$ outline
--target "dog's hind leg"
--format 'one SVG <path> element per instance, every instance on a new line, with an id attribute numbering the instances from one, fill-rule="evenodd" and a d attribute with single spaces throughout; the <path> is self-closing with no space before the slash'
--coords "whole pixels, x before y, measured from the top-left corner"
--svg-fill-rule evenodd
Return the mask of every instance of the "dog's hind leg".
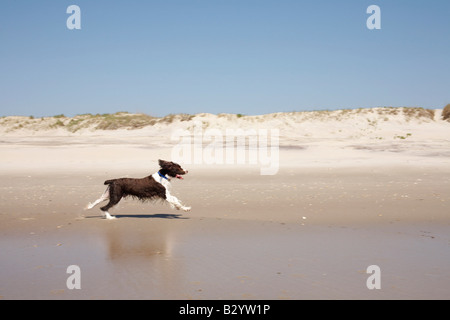
<path id="1" fill-rule="evenodd" d="M 88 204 L 85 209 L 91 209 L 93 208 L 100 203 L 109 199 L 109 185 L 107 188 L 100 198 L 93 202 Z"/>
<path id="2" fill-rule="evenodd" d="M 114 206 L 120 201 L 122 197 L 122 193 L 120 189 L 120 187 L 115 187 L 114 185 L 110 185 L 109 197 L 109 201 L 108 204 L 100 208 L 104 213 L 107 219 L 115 219 L 115 217 L 111 216 L 108 211 L 110 209 Z"/>

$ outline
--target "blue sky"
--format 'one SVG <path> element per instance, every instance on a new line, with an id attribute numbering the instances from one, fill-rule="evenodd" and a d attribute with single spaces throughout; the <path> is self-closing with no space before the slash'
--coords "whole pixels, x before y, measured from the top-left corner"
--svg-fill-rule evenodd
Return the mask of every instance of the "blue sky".
<path id="1" fill-rule="evenodd" d="M 441 108 L 450 102 L 450 0 L 343 0 L 139 0 L 124 1 L 88 0 L 2 0 L 0 7 L 0 115 L 24 115 L 43 116 L 61 114 L 69 116 L 85 113 L 142 112 L 158 117 L 173 113 L 224 113 L 261 114 L 273 112 L 385 106 L 417 106 L 431 108 Z M 381 30 L 370 30 L 366 28 L 367 6 L 375 4 L 381 8 Z M 81 30 L 70 30 L 66 28 L 67 6 L 77 4 L 81 10 Z"/>

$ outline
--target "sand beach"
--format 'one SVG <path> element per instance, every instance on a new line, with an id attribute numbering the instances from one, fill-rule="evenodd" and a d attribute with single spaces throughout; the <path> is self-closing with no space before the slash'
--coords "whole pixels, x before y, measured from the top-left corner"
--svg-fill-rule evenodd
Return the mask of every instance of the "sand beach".
<path id="1" fill-rule="evenodd" d="M 450 299 L 450 123 L 441 119 L 441 111 L 415 108 L 375 108 L 369 109 L 284 113 L 256 116 L 198 114 L 190 116 L 182 115 L 152 119 L 143 115 L 119 114 L 103 117 L 92 116 L 32 118 L 22 117 L 5 117 L 0 119 L 0 299 L 257 299 Z M 173 181 L 173 194 L 193 209 L 189 212 L 176 211 L 163 203 L 143 203 L 130 199 L 122 200 L 112 212 L 118 219 L 111 221 L 104 219 L 99 209 L 85 210 L 86 204 L 98 198 L 104 190 L 103 182 L 108 179 L 122 177 L 143 177 L 158 171 L 157 159 L 172 160 L 174 147 L 182 141 L 174 138 L 174 132 L 179 129 L 194 133 L 196 127 L 205 135 L 208 129 L 225 136 L 227 129 L 260 130 L 278 130 L 275 174 L 261 175 L 261 161 L 225 164 L 187 161 L 181 165 L 190 171 L 183 181 Z M 72 265 L 80 266 L 81 289 L 69 289 L 67 268 Z M 367 268 L 373 265 L 379 266 L 381 289 L 369 289 Z M 204 143 L 209 146 L 212 140 L 208 138 Z M 215 150 L 226 147 L 222 142 Z"/>

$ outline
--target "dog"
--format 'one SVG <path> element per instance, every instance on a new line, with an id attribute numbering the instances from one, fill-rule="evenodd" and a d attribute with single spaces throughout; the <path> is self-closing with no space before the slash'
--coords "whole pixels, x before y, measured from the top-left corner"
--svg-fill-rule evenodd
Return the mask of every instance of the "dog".
<path id="1" fill-rule="evenodd" d="M 130 196 L 143 201 L 160 199 L 168 202 L 172 209 L 176 208 L 177 210 L 190 211 L 191 207 L 184 206 L 176 197 L 170 194 L 170 181 L 172 178 L 183 179 L 182 175 L 188 174 L 187 170 L 182 169 L 180 165 L 176 163 L 162 160 L 158 161 L 160 167 L 159 171 L 151 175 L 141 179 L 129 178 L 123 178 L 108 180 L 103 183 L 108 187 L 99 199 L 94 202 L 87 205 L 86 209 L 91 209 L 103 201 L 110 200 L 107 204 L 100 208 L 105 214 L 106 219 L 115 219 L 115 217 L 110 215 L 108 211 L 120 201 L 124 197 Z"/>

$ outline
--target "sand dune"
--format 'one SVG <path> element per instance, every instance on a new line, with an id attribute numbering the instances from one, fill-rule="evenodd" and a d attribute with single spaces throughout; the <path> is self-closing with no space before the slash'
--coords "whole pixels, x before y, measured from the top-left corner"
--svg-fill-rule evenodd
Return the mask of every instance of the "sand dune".
<path id="1" fill-rule="evenodd" d="M 171 158 L 171 149 L 181 141 L 173 137 L 174 131 L 183 130 L 193 136 L 199 128 L 203 134 L 209 130 L 225 134 L 227 130 L 243 130 L 244 134 L 261 129 L 278 129 L 279 133 L 280 166 L 314 166 L 397 165 L 412 163 L 423 165 L 440 165 L 448 163 L 450 156 L 450 142 L 449 138 L 450 122 L 441 119 L 442 110 L 427 110 L 419 108 L 375 108 L 369 109 L 281 113 L 256 116 L 244 116 L 229 114 L 172 115 L 162 118 L 123 113 L 100 116 L 85 115 L 68 118 L 62 116 L 33 119 L 25 117 L 5 117 L 0 120 L 2 170 L 60 169 L 72 166 L 88 170 L 102 167 L 117 168 L 130 167 L 144 169 L 158 157 Z M 200 164 L 192 160 L 183 162 L 191 165 Z M 47 146 L 45 154 L 41 152 Z"/>
<path id="2" fill-rule="evenodd" d="M 179 114 L 158 118 L 143 114 L 132 114 L 121 112 L 115 114 L 95 115 L 80 115 L 73 117 L 66 117 L 62 115 L 40 118 L 12 116 L 0 118 L 0 131 L 2 135 L 11 137 L 24 135 L 37 136 L 55 135 L 68 136 L 95 135 L 129 135 L 137 136 L 151 134 L 155 136 L 166 136 L 167 132 L 180 128 L 185 129 L 192 127 L 193 123 L 201 122 L 204 129 L 212 127 L 219 129 L 232 128 L 272 128 L 276 127 L 282 130 L 282 136 L 289 137 L 325 138 L 329 137 L 342 138 L 358 138 L 363 137 L 377 139 L 392 139 L 396 136 L 406 135 L 411 128 L 416 127 L 429 129 L 446 127 L 447 121 L 442 120 L 442 109 L 434 110 L 419 108 L 386 108 L 349 109 L 332 111 L 288 112 L 251 116 L 231 114 L 199 114 L 193 115 Z M 433 131 L 429 134 L 433 138 Z"/>

